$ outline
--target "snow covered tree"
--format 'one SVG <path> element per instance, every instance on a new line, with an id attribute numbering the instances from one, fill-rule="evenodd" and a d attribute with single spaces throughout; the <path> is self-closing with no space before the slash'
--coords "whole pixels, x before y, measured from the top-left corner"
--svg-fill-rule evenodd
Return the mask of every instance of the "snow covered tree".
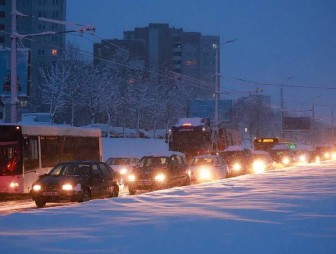
<path id="1" fill-rule="evenodd" d="M 49 106 L 49 111 L 52 124 L 54 121 L 54 119 L 57 113 L 61 111 L 64 107 L 66 103 L 66 94 L 67 86 L 71 72 L 67 65 L 64 61 L 64 58 L 56 62 L 51 64 L 51 65 L 44 68 L 41 67 L 40 69 L 42 76 L 42 83 L 40 88 L 42 97 L 41 98 L 41 102 Z"/>

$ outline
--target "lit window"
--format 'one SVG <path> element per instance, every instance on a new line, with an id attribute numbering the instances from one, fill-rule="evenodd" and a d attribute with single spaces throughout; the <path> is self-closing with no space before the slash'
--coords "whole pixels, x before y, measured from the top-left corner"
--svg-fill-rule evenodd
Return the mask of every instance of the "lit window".
<path id="1" fill-rule="evenodd" d="M 51 53 L 54 57 L 55 56 L 58 54 L 58 50 L 56 49 L 51 49 Z"/>

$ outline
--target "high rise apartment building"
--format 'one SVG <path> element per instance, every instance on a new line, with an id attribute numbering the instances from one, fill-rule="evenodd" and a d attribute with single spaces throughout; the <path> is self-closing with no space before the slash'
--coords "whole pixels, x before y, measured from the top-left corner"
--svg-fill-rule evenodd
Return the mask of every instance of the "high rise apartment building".
<path id="1" fill-rule="evenodd" d="M 66 0 L 16 0 L 16 9 L 25 16 L 17 16 L 17 25 L 16 30 L 22 36 L 35 34 L 34 36 L 18 39 L 17 48 L 24 47 L 30 49 L 30 62 L 31 74 L 30 79 L 33 84 L 38 81 L 39 66 L 42 66 L 51 62 L 60 54 L 65 45 L 65 25 L 39 20 L 39 18 L 43 18 L 66 21 Z M 12 28 L 11 26 L 12 0 L 0 0 L 0 30 L 4 31 L 0 33 L 0 48 L 10 48 L 11 42 L 11 34 Z M 40 34 L 49 31 L 58 33 L 51 35 L 46 35 L 36 36 L 36 34 Z"/>
<path id="2" fill-rule="evenodd" d="M 115 59 L 113 52 L 113 43 L 119 47 L 130 51 L 130 55 L 136 58 L 141 59 L 145 68 L 152 73 L 164 73 L 171 72 L 189 77 L 195 80 L 203 81 L 205 85 L 213 86 L 208 95 L 211 96 L 215 90 L 216 75 L 219 71 L 220 61 L 218 56 L 219 52 L 218 46 L 220 42 L 219 36 L 205 36 L 198 32 L 186 32 L 181 29 L 173 28 L 166 24 L 149 23 L 148 27 L 140 28 L 136 28 L 132 31 L 124 31 L 123 40 L 104 40 L 100 43 L 94 44 L 94 55 L 96 64 L 105 62 L 103 61 Z M 134 46 L 138 44 L 137 48 L 143 48 L 143 53 L 137 54 Z M 109 41 L 112 45 L 106 46 Z M 128 43 L 133 40 L 133 44 Z"/>

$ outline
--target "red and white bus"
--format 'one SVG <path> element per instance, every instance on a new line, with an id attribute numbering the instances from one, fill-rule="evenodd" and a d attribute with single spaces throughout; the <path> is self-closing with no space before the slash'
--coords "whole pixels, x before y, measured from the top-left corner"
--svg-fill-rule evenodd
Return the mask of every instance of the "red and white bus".
<path id="1" fill-rule="evenodd" d="M 33 182 L 42 174 L 48 173 L 53 166 L 62 161 L 81 160 L 102 160 L 102 153 L 101 130 L 95 129 L 50 125 L 1 124 L 0 127 L 0 193 L 29 193 Z"/>

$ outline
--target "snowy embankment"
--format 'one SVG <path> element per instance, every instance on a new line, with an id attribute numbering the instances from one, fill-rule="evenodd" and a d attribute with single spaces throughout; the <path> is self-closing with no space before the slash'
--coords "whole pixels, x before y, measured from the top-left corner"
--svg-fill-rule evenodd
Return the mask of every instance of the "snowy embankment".
<path id="1" fill-rule="evenodd" d="M 140 195 L 93 201 L 62 207 L 57 207 L 12 214 L 0 217 L 0 253 L 142 253 L 222 253 L 297 254 L 336 253 L 336 162 L 328 162 L 320 165 L 310 165 L 273 171 L 258 175 L 249 175 L 203 184 L 153 192 Z"/>

